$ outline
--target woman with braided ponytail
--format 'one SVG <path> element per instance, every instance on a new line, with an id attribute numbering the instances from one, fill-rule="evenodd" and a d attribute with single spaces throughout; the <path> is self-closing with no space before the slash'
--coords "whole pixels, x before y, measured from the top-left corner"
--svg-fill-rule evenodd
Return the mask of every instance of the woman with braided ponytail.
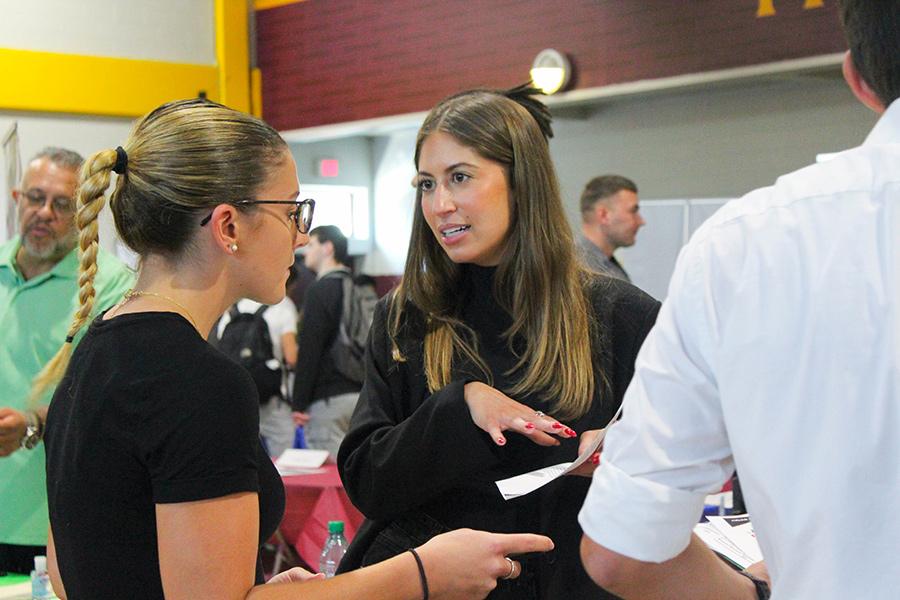
<path id="1" fill-rule="evenodd" d="M 576 518 L 590 484 L 587 477 L 565 477 L 527 495 L 506 502 L 493 482 L 536 469 L 571 461 L 592 443 L 617 411 L 633 371 L 635 355 L 656 317 L 659 303 L 629 284 L 588 271 L 577 259 L 549 151 L 550 115 L 531 87 L 508 90 L 472 90 L 449 97 L 433 108 L 419 131 L 415 151 L 417 199 L 406 266 L 401 284 L 377 309 L 368 348 L 366 382 L 338 460 L 347 494 L 368 518 L 349 549 L 341 570 L 374 563 L 449 529 L 467 527 L 542 533 L 555 540 L 555 552 L 522 560 L 521 577 L 500 583 L 491 599 L 592 599 L 613 597 L 596 587 L 582 568 L 577 550 L 582 534 Z M 596 454 L 572 474 L 589 476 L 600 460 Z M 510 565 L 509 575 L 520 573 Z"/>
<path id="2" fill-rule="evenodd" d="M 241 297 L 273 305 L 282 299 L 295 248 L 307 243 L 314 202 L 300 199 L 295 164 L 287 145 L 273 128 L 250 116 L 200 99 L 165 104 L 138 121 L 124 147 L 95 153 L 82 168 L 77 214 L 81 251 L 79 303 L 66 344 L 36 384 L 35 393 L 59 380 L 46 425 L 47 473 L 51 530 L 48 551 L 52 581 L 59 596 L 70 600 L 108 598 L 191 600 L 363 598 L 398 599 L 483 597 L 506 570 L 508 553 L 548 550 L 553 545 L 546 537 L 531 535 L 508 536 L 471 531 L 452 532 L 371 569 L 325 581 L 297 568 L 277 577 L 278 585 L 263 585 L 258 546 L 275 532 L 285 506 L 282 482 L 259 441 L 257 392 L 251 376 L 204 341 L 222 312 Z M 97 218 L 113 173 L 118 174 L 110 202 L 119 235 L 140 257 L 137 283 L 124 300 L 95 319 L 70 357 L 69 344 L 91 315 L 97 266 Z"/>

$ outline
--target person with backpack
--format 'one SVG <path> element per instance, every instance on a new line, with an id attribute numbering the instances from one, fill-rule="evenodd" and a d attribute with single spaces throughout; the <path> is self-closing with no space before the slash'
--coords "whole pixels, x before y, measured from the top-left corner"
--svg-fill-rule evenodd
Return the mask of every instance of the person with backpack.
<path id="1" fill-rule="evenodd" d="M 215 334 L 211 341 L 216 347 L 250 372 L 258 391 L 260 407 L 260 434 L 270 456 L 277 457 L 293 445 L 294 427 L 289 399 L 289 378 L 297 361 L 297 310 L 292 300 L 286 297 L 280 303 L 270 306 L 245 298 L 240 300 L 224 313 L 214 330 Z"/>
<path id="2" fill-rule="evenodd" d="M 305 438 L 309 448 L 326 449 L 334 459 L 348 429 L 364 378 L 363 358 L 365 343 L 377 299 L 373 286 L 357 285 L 347 265 L 348 260 L 347 239 L 337 226 L 327 225 L 311 229 L 309 242 L 304 255 L 304 264 L 317 274 L 317 279 L 308 289 L 304 303 L 298 337 L 298 365 L 292 399 L 295 424 L 305 424 Z"/>

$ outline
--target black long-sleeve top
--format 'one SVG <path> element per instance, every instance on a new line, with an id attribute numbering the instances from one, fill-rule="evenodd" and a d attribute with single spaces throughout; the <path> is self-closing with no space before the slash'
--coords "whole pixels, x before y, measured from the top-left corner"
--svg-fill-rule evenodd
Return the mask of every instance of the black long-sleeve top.
<path id="1" fill-rule="evenodd" d="M 294 410 L 305 411 L 316 400 L 341 394 L 359 391 L 361 386 L 336 370 L 330 352 L 337 335 L 341 318 L 343 295 L 343 277 L 334 276 L 320 278 L 309 287 L 304 303 L 298 337 L 298 357 L 291 403 Z"/>
<path id="2" fill-rule="evenodd" d="M 423 368 L 424 316 L 414 308 L 409 308 L 399 344 L 406 362 L 392 361 L 391 344 L 387 331 L 387 300 L 380 302 L 369 339 L 366 380 L 338 461 L 342 479 L 351 500 L 367 517 L 342 564 L 342 571 L 359 566 L 374 539 L 391 521 L 422 511 L 449 529 L 464 527 L 500 532 L 531 532 L 549 535 L 557 547 L 551 552 L 526 562 L 524 574 L 517 582 L 502 582 L 489 598 L 615 598 L 594 586 L 581 565 L 578 549 L 582 532 L 576 518 L 591 480 L 575 476 L 563 477 L 526 496 L 504 502 L 494 481 L 542 467 L 576 459 L 579 438 L 566 439 L 557 447 L 540 447 L 519 434 L 508 433 L 506 446 L 497 446 L 488 434 L 474 425 L 464 398 L 464 383 L 472 380 L 486 381 L 482 374 L 464 363 L 455 369 L 452 383 L 429 394 Z M 565 423 L 580 433 L 605 427 L 617 409 L 633 373 L 635 356 L 658 313 L 659 303 L 629 283 L 600 275 L 588 293 L 596 324 L 592 334 L 592 350 L 609 386 L 597 374 L 593 404 L 585 416 Z M 509 370 L 517 360 L 502 336 L 512 319 L 493 299 L 492 289 L 494 270 L 467 265 L 464 270 L 462 319 L 478 336 L 478 352 L 493 374 L 493 386 L 502 390 L 510 386 Z M 514 399 L 551 415 L 551 404 L 532 394 Z M 522 340 L 513 340 L 518 350 Z"/>

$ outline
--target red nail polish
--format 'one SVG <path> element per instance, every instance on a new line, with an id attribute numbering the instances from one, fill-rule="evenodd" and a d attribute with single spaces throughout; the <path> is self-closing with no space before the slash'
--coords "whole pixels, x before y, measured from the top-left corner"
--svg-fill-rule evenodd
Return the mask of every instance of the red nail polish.
<path id="1" fill-rule="evenodd" d="M 577 435 L 575 431 L 570 428 L 566 428 L 565 431 L 565 433 L 571 437 L 573 437 Z"/>
<path id="2" fill-rule="evenodd" d="M 504 445 L 505 443 L 505 439 L 503 438 L 497 438 L 497 443 L 500 445 Z"/>
<path id="3" fill-rule="evenodd" d="M 596 454 L 591 457 L 591 462 L 595 465 L 599 465 L 600 462 L 600 458 L 599 454 Z"/>
<path id="4" fill-rule="evenodd" d="M 535 425 L 532 423 L 529 422 L 525 424 L 525 428 L 528 429 L 534 429 Z"/>
<path id="5" fill-rule="evenodd" d="M 563 428 L 563 425 L 557 422 L 556 422 L 552 424 L 552 428 L 556 429 L 560 429 Z"/>

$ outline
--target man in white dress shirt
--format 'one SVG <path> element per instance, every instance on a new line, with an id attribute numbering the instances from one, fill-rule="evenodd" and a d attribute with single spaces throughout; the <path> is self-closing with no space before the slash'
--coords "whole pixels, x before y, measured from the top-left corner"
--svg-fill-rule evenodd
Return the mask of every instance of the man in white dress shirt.
<path id="1" fill-rule="evenodd" d="M 900 520 L 893 509 L 900 495 L 900 292 L 900 71 L 900 0 L 842 0 L 841 10 L 850 50 L 843 63 L 844 76 L 859 101 L 883 115 L 862 146 L 778 179 L 776 183 L 728 204 L 699 229 L 680 255 L 662 310 L 637 359 L 635 376 L 625 398 L 624 419 L 612 428 L 579 519 L 585 534 L 581 552 L 587 571 L 599 584 L 624 598 L 750 599 L 767 597 L 766 587 L 727 567 L 692 534 L 706 494 L 716 491 L 737 466 L 746 501 L 771 579 L 773 600 L 900 598 Z"/>

